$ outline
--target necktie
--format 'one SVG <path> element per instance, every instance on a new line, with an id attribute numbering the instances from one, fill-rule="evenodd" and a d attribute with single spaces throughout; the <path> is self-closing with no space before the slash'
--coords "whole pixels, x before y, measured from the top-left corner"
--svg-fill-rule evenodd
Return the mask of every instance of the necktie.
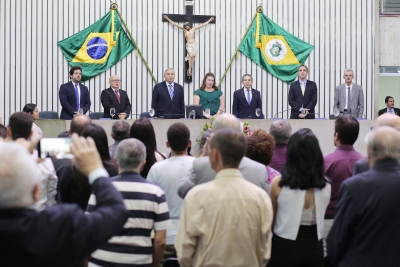
<path id="1" fill-rule="evenodd" d="M 351 93 L 350 89 L 352 88 L 348 87 L 347 86 L 348 91 L 347 100 L 347 109 L 350 113 L 351 112 L 350 105 L 351 100 L 350 91 Z"/>
<path id="2" fill-rule="evenodd" d="M 305 89 L 305 82 L 302 82 L 301 85 L 302 94 L 304 97 Z"/>
<path id="3" fill-rule="evenodd" d="M 249 106 L 251 102 L 250 92 L 250 89 L 247 89 L 247 99 Z"/>
<path id="4" fill-rule="evenodd" d="M 119 90 L 115 90 L 115 94 L 119 103 L 120 103 L 120 101 Z"/>
<path id="5" fill-rule="evenodd" d="M 169 84 L 168 86 L 169 88 L 169 93 L 172 101 L 174 93 L 172 85 Z"/>
<path id="6" fill-rule="evenodd" d="M 75 88 L 76 100 L 76 110 L 78 111 L 80 107 L 80 102 L 79 104 L 80 100 L 79 97 L 78 84 L 75 84 Z"/>

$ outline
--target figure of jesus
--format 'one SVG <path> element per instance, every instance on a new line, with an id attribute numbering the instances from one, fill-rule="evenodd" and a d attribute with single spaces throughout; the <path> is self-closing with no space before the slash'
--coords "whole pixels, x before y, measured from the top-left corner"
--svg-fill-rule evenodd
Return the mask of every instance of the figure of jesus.
<path id="1" fill-rule="evenodd" d="M 198 49 L 196 41 L 194 37 L 195 31 L 200 28 L 203 27 L 208 24 L 215 19 L 212 16 L 209 20 L 202 24 L 198 26 L 193 28 L 191 24 L 187 22 L 181 26 L 175 22 L 170 19 L 169 19 L 167 15 L 164 15 L 164 17 L 168 22 L 177 27 L 183 30 L 186 40 L 186 45 L 187 55 L 185 59 L 189 63 L 189 67 L 187 71 L 187 75 L 190 76 L 192 75 L 192 67 L 194 63 L 196 55 L 196 53 Z"/>

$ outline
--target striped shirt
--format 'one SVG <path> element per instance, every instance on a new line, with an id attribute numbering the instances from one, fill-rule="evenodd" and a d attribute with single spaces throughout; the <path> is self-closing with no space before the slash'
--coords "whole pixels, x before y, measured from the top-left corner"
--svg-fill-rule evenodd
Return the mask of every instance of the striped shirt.
<path id="1" fill-rule="evenodd" d="M 130 212 L 130 216 L 124 226 L 119 235 L 114 236 L 106 243 L 93 252 L 89 260 L 89 266 L 114 266 L 118 267 L 129 266 L 151 266 L 153 250 L 151 239 L 151 230 L 157 231 L 164 230 L 170 227 L 171 223 L 169 216 L 168 206 L 166 202 L 163 190 L 147 181 L 137 173 L 129 172 L 124 172 L 111 180 L 116 189 L 122 193 L 126 209 Z M 91 195 L 89 201 L 87 210 L 89 213 L 95 209 L 96 201 L 95 196 Z"/>

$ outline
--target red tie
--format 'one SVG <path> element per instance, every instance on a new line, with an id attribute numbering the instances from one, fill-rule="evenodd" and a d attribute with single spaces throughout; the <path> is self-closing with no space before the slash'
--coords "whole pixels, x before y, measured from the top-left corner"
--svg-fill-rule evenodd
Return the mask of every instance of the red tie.
<path id="1" fill-rule="evenodd" d="M 115 90 L 115 93 L 118 101 L 120 104 L 120 97 L 118 91 L 119 90 Z"/>

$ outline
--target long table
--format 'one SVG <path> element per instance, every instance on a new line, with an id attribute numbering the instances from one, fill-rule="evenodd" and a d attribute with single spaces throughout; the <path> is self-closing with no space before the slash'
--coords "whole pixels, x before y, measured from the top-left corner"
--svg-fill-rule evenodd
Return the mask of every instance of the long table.
<path id="1" fill-rule="evenodd" d="M 176 122 L 180 122 L 186 124 L 190 130 L 191 133 L 192 149 L 193 154 L 197 151 L 196 139 L 199 137 L 200 133 L 204 126 L 210 120 L 195 120 L 183 119 L 179 120 L 159 119 L 155 119 L 151 121 L 155 129 L 157 145 L 159 151 L 169 154 L 169 150 L 166 146 L 167 138 L 166 134 L 170 125 Z M 318 138 L 320 146 L 324 156 L 334 151 L 335 147 L 333 143 L 334 129 L 334 120 L 288 120 L 292 127 L 292 133 L 302 128 L 310 128 Z M 44 137 L 57 137 L 58 134 L 69 129 L 71 120 L 48 120 L 44 119 L 35 121 L 43 131 Z M 374 120 L 360 120 L 360 134 L 354 146 L 359 153 L 366 155 L 366 147 L 364 141 L 366 135 L 370 130 L 373 125 Z M 242 120 L 242 122 L 246 121 L 249 122 L 251 130 L 260 129 L 266 130 L 268 132 L 273 120 L 250 120 Z M 115 141 L 111 138 L 111 130 L 112 126 L 115 121 L 107 120 L 93 120 L 93 123 L 97 124 L 103 127 L 107 133 L 109 146 Z M 135 120 L 128 120 L 127 122 L 132 125 Z"/>

